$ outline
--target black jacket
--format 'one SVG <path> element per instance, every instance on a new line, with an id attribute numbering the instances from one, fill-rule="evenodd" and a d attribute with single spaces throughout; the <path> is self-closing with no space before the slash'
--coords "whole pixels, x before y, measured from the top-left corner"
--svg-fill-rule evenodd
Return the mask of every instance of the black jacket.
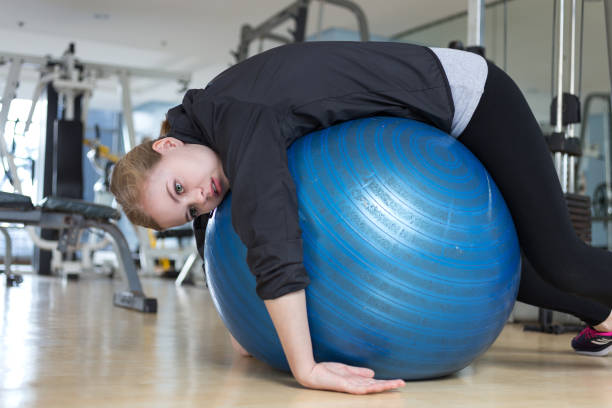
<path id="1" fill-rule="evenodd" d="M 167 112 L 171 128 L 169 135 L 190 143 L 206 144 L 219 154 L 232 189 L 232 222 L 234 228 L 247 248 L 247 262 L 257 281 L 257 294 L 264 299 L 272 299 L 303 288 L 310 282 L 302 262 L 302 240 L 298 220 L 296 190 L 287 165 L 286 150 L 295 139 L 316 130 L 355 118 L 382 115 L 412 118 L 429 123 L 445 131 L 450 131 L 454 110 L 450 88 L 440 62 L 432 51 L 425 47 L 399 43 L 308 42 L 278 47 L 250 58 L 224 71 L 203 89 L 188 90 L 182 104 Z M 202 246 L 205 220 L 201 216 L 195 223 L 198 248 Z"/>

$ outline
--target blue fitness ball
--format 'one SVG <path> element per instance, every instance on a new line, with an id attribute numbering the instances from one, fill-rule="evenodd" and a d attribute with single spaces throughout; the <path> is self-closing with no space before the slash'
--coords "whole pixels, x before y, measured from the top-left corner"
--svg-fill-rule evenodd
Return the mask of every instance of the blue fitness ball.
<path id="1" fill-rule="evenodd" d="M 487 350 L 502 330 L 516 299 L 520 275 L 520 250 L 512 218 L 497 187 L 484 167 L 461 143 L 434 127 L 407 119 L 376 117 L 346 122 L 298 139 L 288 150 L 289 167 L 296 184 L 304 251 L 304 263 L 312 283 L 306 289 L 308 316 L 316 361 L 331 361 L 372 368 L 378 378 L 424 379 L 447 375 L 462 369 Z M 216 211 L 206 230 L 205 264 L 210 292 L 223 322 L 238 342 L 255 357 L 279 369 L 289 370 L 279 339 L 264 304 L 255 293 L 255 280 L 246 263 L 246 249 L 232 228 L 230 216 L 231 197 L 227 197 Z"/>

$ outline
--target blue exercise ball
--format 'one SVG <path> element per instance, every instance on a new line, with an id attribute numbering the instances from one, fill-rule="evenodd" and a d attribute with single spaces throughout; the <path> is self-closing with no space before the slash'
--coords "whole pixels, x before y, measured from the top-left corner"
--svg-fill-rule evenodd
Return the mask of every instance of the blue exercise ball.
<path id="1" fill-rule="evenodd" d="M 297 189 L 304 253 L 304 264 L 312 281 L 306 290 L 308 316 L 316 361 L 335 361 L 374 369 L 378 378 L 426 379 L 447 375 L 466 367 L 490 346 L 502 330 L 516 299 L 520 275 L 520 250 L 512 218 L 497 187 L 484 167 L 461 143 L 434 127 L 407 119 L 375 117 L 350 121 L 301 137 L 288 149 L 288 161 Z M 205 244 L 205 264 L 210 292 L 223 322 L 238 342 L 255 357 L 279 369 L 289 370 L 281 345 L 264 304 L 255 293 L 255 280 L 246 263 L 246 249 L 232 228 L 230 215 L 231 197 L 227 197 L 216 211 L 207 228 Z"/>

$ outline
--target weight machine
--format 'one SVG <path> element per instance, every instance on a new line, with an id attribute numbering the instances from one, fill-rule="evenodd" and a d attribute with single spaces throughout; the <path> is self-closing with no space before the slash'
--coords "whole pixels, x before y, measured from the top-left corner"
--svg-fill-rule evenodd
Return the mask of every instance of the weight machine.
<path id="1" fill-rule="evenodd" d="M 82 151 L 84 131 L 89 103 L 97 80 L 117 76 L 121 87 L 122 103 L 126 131 L 123 135 L 123 144 L 126 152 L 135 145 L 135 139 L 130 90 L 130 78 L 139 77 L 177 80 L 185 90 L 190 79 L 190 74 L 83 62 L 76 59 L 74 44 L 70 45 L 60 59 L 7 53 L 0 53 L 0 64 L 10 64 L 2 99 L 2 109 L 0 113 L 0 156 L 17 194 L 3 193 L 0 202 L 0 222 L 25 225 L 29 235 L 38 250 L 33 261 L 40 274 L 50 274 L 52 270 L 66 274 L 74 274 L 91 267 L 91 253 L 112 243 L 125 273 L 130 290 L 115 295 L 114 304 L 147 312 L 155 312 L 157 300 L 145 297 L 125 239 L 115 223 L 119 215 L 113 208 L 103 205 L 82 202 Z M 29 128 L 37 101 L 45 95 L 47 102 L 47 128 L 46 137 L 42 142 L 38 173 L 41 180 L 37 193 L 38 199 L 49 197 L 38 206 L 33 205 L 29 197 L 23 196 L 21 185 L 13 158 L 7 148 L 4 133 L 11 102 L 16 96 L 21 69 L 27 64 L 40 72 L 40 79 L 35 89 L 31 107 L 26 124 L 26 133 Z M 80 234 L 89 227 L 104 231 L 106 237 L 97 242 L 81 243 Z M 10 255 L 5 260 L 8 283 L 18 283 L 19 279 L 10 273 Z M 33 225 L 42 227 L 40 235 L 34 230 Z M 11 247 L 8 234 L 4 234 L 7 239 L 7 250 Z M 58 119 L 58 107 L 61 101 L 62 113 Z M 80 251 L 81 259 L 76 261 L 75 252 Z"/>
<path id="2" fill-rule="evenodd" d="M 238 63 L 249 57 L 249 48 L 252 42 L 258 39 L 262 40 L 266 39 L 275 41 L 282 44 L 286 44 L 305 41 L 306 35 L 306 24 L 309 10 L 312 0 L 298 0 L 255 27 L 248 24 L 244 24 L 241 29 L 240 40 L 237 50 L 232 53 Z M 357 4 L 349 0 L 319 0 L 322 4 L 327 3 L 349 10 L 356 16 L 361 41 L 369 41 L 370 35 L 367 20 L 364 12 Z M 275 33 L 274 30 L 284 23 L 293 20 L 295 27 L 290 32 L 291 37 Z"/>

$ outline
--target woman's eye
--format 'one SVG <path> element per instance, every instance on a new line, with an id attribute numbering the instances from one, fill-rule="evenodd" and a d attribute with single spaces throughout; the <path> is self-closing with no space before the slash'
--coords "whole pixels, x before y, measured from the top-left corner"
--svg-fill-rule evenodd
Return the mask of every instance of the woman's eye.
<path id="1" fill-rule="evenodd" d="M 179 183 L 175 183 L 175 190 L 177 194 L 179 194 L 183 193 L 183 186 Z"/>
<path id="2" fill-rule="evenodd" d="M 193 207 L 192 207 L 190 208 L 189 209 L 189 214 L 191 218 L 196 218 L 198 214 L 197 211 L 197 209 Z"/>

